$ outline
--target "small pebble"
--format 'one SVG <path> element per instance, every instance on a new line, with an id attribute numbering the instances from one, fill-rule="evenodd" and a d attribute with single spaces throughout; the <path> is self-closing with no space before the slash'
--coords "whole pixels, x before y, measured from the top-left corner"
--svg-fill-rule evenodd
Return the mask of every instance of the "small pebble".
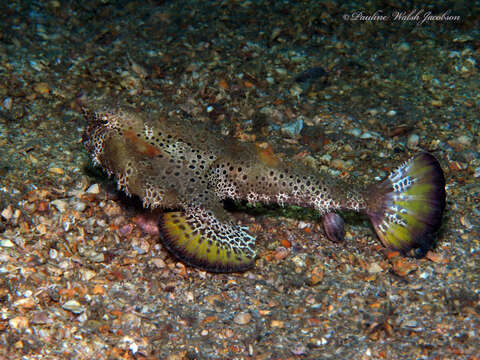
<path id="1" fill-rule="evenodd" d="M 129 349 L 132 353 L 135 357 L 135 355 L 138 351 L 138 345 L 134 342 L 130 344 Z"/>
<path id="2" fill-rule="evenodd" d="M 166 267 L 166 264 L 164 260 L 160 258 L 153 258 L 151 261 L 157 268 L 162 269 Z"/>
<path id="3" fill-rule="evenodd" d="M 399 259 L 394 261 L 393 262 L 393 271 L 398 275 L 402 277 L 406 276 L 417 269 L 417 265 L 414 263 L 409 262 L 406 260 L 402 258 Z"/>
<path id="4" fill-rule="evenodd" d="M 426 279 L 431 275 L 427 272 L 422 272 L 419 276 L 420 278 L 425 280 Z"/>
<path id="5" fill-rule="evenodd" d="M 368 273 L 372 274 L 376 274 L 382 272 L 383 270 L 379 264 L 375 262 L 374 262 L 370 264 L 368 268 Z"/>
<path id="6" fill-rule="evenodd" d="M 62 306 L 64 309 L 69 311 L 75 314 L 79 314 L 85 311 L 85 309 L 78 301 L 74 300 L 69 300 Z"/>
<path id="7" fill-rule="evenodd" d="M 44 324 L 51 323 L 53 322 L 48 315 L 48 313 L 44 311 L 35 311 L 32 316 L 32 323 L 35 324 Z"/>
<path id="8" fill-rule="evenodd" d="M 414 149 L 419 145 L 420 139 L 419 135 L 415 133 L 411 133 L 413 134 L 410 134 L 407 140 L 407 147 L 410 149 Z"/>
<path id="9" fill-rule="evenodd" d="M 467 216 L 463 215 L 465 216 L 461 216 L 460 219 L 461 224 L 468 230 L 470 230 L 474 227 L 473 226 L 470 220 Z"/>
<path id="10" fill-rule="evenodd" d="M 86 191 L 86 193 L 91 194 L 98 194 L 100 193 L 100 189 L 99 184 L 92 184 Z"/>
<path id="11" fill-rule="evenodd" d="M 278 27 L 275 27 L 272 31 L 270 37 L 271 41 L 272 40 L 276 39 L 281 33 L 282 31 L 282 29 Z"/>
<path id="12" fill-rule="evenodd" d="M 345 161 L 341 159 L 334 159 L 330 164 L 333 168 L 341 170 L 346 170 L 352 167 L 352 162 L 350 161 Z"/>
<path id="13" fill-rule="evenodd" d="M 251 314 L 248 312 L 241 312 L 236 315 L 234 319 L 234 322 L 239 325 L 244 325 L 249 323 L 251 319 Z"/>
<path id="14" fill-rule="evenodd" d="M 64 170 L 58 167 L 51 167 L 53 168 L 49 168 L 48 171 L 54 174 L 61 175 L 65 174 L 64 173 Z"/>
<path id="15" fill-rule="evenodd" d="M 358 128 L 354 128 L 349 130 L 346 132 L 356 137 L 360 137 L 362 134 L 362 130 Z"/>
<path id="16" fill-rule="evenodd" d="M 459 152 L 459 157 L 464 161 L 468 163 L 480 158 L 480 154 L 474 150 L 468 149 L 466 150 L 465 150 L 460 153 Z"/>
<path id="17" fill-rule="evenodd" d="M 418 322 L 414 320 L 407 320 L 403 322 L 402 321 L 401 327 L 405 327 L 414 328 L 418 326 Z"/>
<path id="18" fill-rule="evenodd" d="M 476 167 L 475 169 L 474 176 L 476 178 L 480 177 L 480 167 Z"/>
<path id="19" fill-rule="evenodd" d="M 475 39 L 471 36 L 467 34 L 462 34 L 458 36 L 456 36 L 453 40 L 453 42 L 459 42 L 461 43 L 471 41 Z"/>
<path id="20" fill-rule="evenodd" d="M 275 251 L 274 258 L 277 260 L 282 260 L 289 256 L 290 251 L 284 247 L 280 247 Z"/>
<path id="21" fill-rule="evenodd" d="M 290 93 L 292 96 L 296 96 L 296 97 L 300 96 L 303 92 L 303 91 L 302 87 L 297 84 L 294 84 L 290 89 Z"/>
<path id="22" fill-rule="evenodd" d="M 328 163 L 332 160 L 332 156 L 329 154 L 325 154 L 321 156 L 320 159 L 320 160 Z"/>
<path id="23" fill-rule="evenodd" d="M 86 204 L 82 202 L 76 202 L 74 206 L 74 210 L 75 210 L 79 212 L 83 212 L 86 208 Z"/>
<path id="24" fill-rule="evenodd" d="M 11 206 L 9 204 L 9 206 L 2 210 L 1 215 L 5 220 L 10 220 L 13 216 L 13 210 Z"/>
<path id="25" fill-rule="evenodd" d="M 286 124 L 282 125 L 280 129 L 282 133 L 291 137 L 295 137 L 300 134 L 302 130 L 304 125 L 303 120 L 304 119 L 300 118 L 299 119 L 293 122 Z"/>
<path id="26" fill-rule="evenodd" d="M 7 239 L 3 239 L 1 240 L 0 241 L 0 247 L 5 247 L 10 248 L 15 246 L 15 245 L 11 240 Z"/>
<path id="27" fill-rule="evenodd" d="M 88 281 L 95 277 L 98 274 L 94 271 L 89 269 L 83 269 L 85 270 L 81 271 L 81 277 L 83 281 Z"/>
<path id="28" fill-rule="evenodd" d="M 454 171 L 458 171 L 467 169 L 468 165 L 468 164 L 456 161 L 453 161 L 449 163 L 449 165 L 450 169 Z"/>
<path id="29" fill-rule="evenodd" d="M 3 100 L 3 108 L 8 111 L 12 109 L 13 103 L 12 99 L 9 97 L 8 97 Z"/>
<path id="30" fill-rule="evenodd" d="M 99 263 L 100 263 L 104 262 L 105 258 L 105 257 L 103 253 L 94 253 L 90 255 L 89 259 L 94 262 Z"/>
<path id="31" fill-rule="evenodd" d="M 304 258 L 298 255 L 297 255 L 292 258 L 292 262 L 298 267 L 302 268 L 306 266 L 306 263 Z"/>
<path id="32" fill-rule="evenodd" d="M 41 83 L 36 83 L 33 87 L 34 91 L 40 94 L 45 95 L 50 93 L 50 89 L 48 84 L 44 82 L 39 82 Z"/>
<path id="33" fill-rule="evenodd" d="M 131 64 L 131 68 L 133 72 L 142 78 L 145 78 L 149 76 L 148 72 L 144 67 L 139 64 L 135 62 L 130 59 Z"/>
<path id="34" fill-rule="evenodd" d="M 122 236 L 126 236 L 130 234 L 133 230 L 134 227 L 133 224 L 127 224 L 120 227 L 120 229 L 118 231 L 119 235 Z"/>
<path id="35" fill-rule="evenodd" d="M 367 132 L 363 133 L 360 137 L 360 139 L 369 139 L 373 138 L 373 135 L 371 133 Z"/>
<path id="36" fill-rule="evenodd" d="M 302 345 L 300 345 L 291 349 L 292 354 L 299 356 L 300 355 L 304 355 L 306 352 L 306 347 Z"/>
<path id="37" fill-rule="evenodd" d="M 136 243 L 132 243 L 132 248 L 139 254 L 144 254 L 148 252 L 150 248 L 150 246 L 149 242 L 143 239 L 141 239 Z"/>
<path id="38" fill-rule="evenodd" d="M 47 211 L 49 206 L 48 207 L 48 202 L 46 201 L 40 201 L 38 204 L 37 210 L 40 212 L 44 212 Z"/>
<path id="39" fill-rule="evenodd" d="M 275 72 L 280 75 L 282 76 L 286 76 L 287 74 L 287 70 L 284 68 L 277 68 L 279 67 L 275 68 Z"/>
<path id="40" fill-rule="evenodd" d="M 407 42 L 403 42 L 398 45 L 397 49 L 402 52 L 408 52 L 410 49 L 410 44 Z"/>
<path id="41" fill-rule="evenodd" d="M 353 147 L 349 144 L 345 144 L 347 145 L 344 145 L 344 151 L 346 152 L 350 152 L 354 151 Z M 382 153 L 377 154 L 380 156 L 381 156 Z"/>
<path id="42" fill-rule="evenodd" d="M 462 135 L 458 137 L 457 140 L 458 143 L 466 146 L 470 146 L 472 142 L 473 139 L 471 137 L 464 135 Z"/>
<path id="43" fill-rule="evenodd" d="M 304 229 L 310 226 L 310 223 L 305 222 L 303 221 L 299 221 L 298 226 L 299 229 Z"/>
<path id="44" fill-rule="evenodd" d="M 17 317 L 10 319 L 9 322 L 8 321 L 10 327 L 16 330 L 20 330 L 25 329 L 29 326 L 29 321 L 27 317 L 21 316 L 17 316 Z"/>
<path id="45" fill-rule="evenodd" d="M 55 206 L 59 212 L 64 213 L 66 210 L 67 205 L 68 205 L 67 201 L 66 201 L 62 199 L 56 199 L 51 202 L 51 204 Z"/>
<path id="46" fill-rule="evenodd" d="M 72 225 L 71 221 L 64 221 L 62 225 L 65 232 L 67 232 L 71 230 L 72 226 Z"/>
<path id="47" fill-rule="evenodd" d="M 284 328 L 285 326 L 285 325 L 284 321 L 278 320 L 272 320 L 270 324 L 271 327 L 274 328 Z"/>
<path id="48" fill-rule="evenodd" d="M 461 57 L 461 53 L 458 51 L 450 51 L 448 55 L 449 58 L 457 58 Z"/>

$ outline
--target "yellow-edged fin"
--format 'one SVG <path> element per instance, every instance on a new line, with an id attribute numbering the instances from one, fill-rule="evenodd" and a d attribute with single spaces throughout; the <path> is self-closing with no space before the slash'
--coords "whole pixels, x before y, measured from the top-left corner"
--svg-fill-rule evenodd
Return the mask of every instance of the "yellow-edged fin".
<path id="1" fill-rule="evenodd" d="M 437 160 L 431 155 L 427 153 L 419 153 L 390 174 L 388 178 L 370 188 L 367 212 L 380 239 L 385 246 L 400 250 L 407 250 L 415 247 L 419 247 L 425 250 L 429 248 L 433 241 L 433 235 L 440 226 L 445 204 L 445 181 L 443 172 Z"/>
<path id="2" fill-rule="evenodd" d="M 246 232 L 243 228 L 228 221 L 220 222 L 212 212 L 197 208 L 179 212 L 170 212 L 162 214 L 160 222 L 165 246 L 180 260 L 198 268 L 213 272 L 238 272 L 247 270 L 254 265 L 255 257 L 255 238 Z"/>

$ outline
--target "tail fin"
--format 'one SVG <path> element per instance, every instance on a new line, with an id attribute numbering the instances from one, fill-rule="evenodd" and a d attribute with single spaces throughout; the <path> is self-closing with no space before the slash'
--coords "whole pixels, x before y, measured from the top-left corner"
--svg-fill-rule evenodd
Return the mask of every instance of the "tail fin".
<path id="1" fill-rule="evenodd" d="M 445 204 L 445 179 L 439 163 L 432 155 L 424 152 L 414 156 L 390 174 L 390 176 L 381 182 L 370 186 L 367 204 L 367 213 L 379 238 L 386 247 L 405 251 L 418 246 L 424 250 L 429 248 L 433 241 L 433 235 L 441 225 L 441 220 Z"/>
<path id="2" fill-rule="evenodd" d="M 212 212 L 199 208 L 194 210 L 190 209 L 186 211 L 164 213 L 160 220 L 160 226 L 163 234 L 164 244 L 176 257 L 187 264 L 213 272 L 238 272 L 247 270 L 254 265 L 255 257 L 255 238 L 247 233 L 243 228 L 228 221 L 220 221 Z"/>

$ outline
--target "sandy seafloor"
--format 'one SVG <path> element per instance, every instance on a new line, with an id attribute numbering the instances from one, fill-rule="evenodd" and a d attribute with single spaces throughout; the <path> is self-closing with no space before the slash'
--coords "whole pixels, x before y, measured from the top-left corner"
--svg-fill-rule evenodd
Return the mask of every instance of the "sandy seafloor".
<path id="1" fill-rule="evenodd" d="M 433 6 L 413 1 L 366 2 L 302 1 L 55 1 L 1 1 L 0 12 L 0 359 L 480 359 L 480 260 L 479 215 L 480 6 L 478 2 L 452 1 Z M 84 102 L 129 105 L 158 117 L 178 116 L 203 123 L 208 129 L 258 144 L 345 179 L 366 183 L 377 180 L 420 149 L 428 150 L 440 160 L 447 180 L 447 207 L 435 247 L 423 258 L 404 257 L 381 246 L 366 218 L 346 214 L 346 241 L 338 245 L 327 240 L 315 213 L 275 208 L 235 211 L 235 219 L 257 236 L 259 255 L 255 268 L 242 274 L 212 274 L 184 266 L 167 253 L 157 235 L 143 232 L 141 203 L 123 196 L 99 169 L 94 169 L 80 141 L 86 124 L 79 110 Z M 360 20 L 357 13 L 373 16 L 378 9 L 387 19 Z M 395 20 L 395 12 L 420 16 L 418 20 Z M 422 21 L 426 13 L 456 17 Z"/>

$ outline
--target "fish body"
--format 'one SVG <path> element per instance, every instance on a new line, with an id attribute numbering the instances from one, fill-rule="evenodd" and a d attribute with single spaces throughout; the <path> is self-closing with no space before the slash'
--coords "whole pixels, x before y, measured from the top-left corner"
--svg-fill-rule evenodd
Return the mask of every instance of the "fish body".
<path id="1" fill-rule="evenodd" d="M 333 240 L 343 240 L 343 221 L 336 211 L 349 210 L 368 214 L 383 245 L 404 251 L 415 246 L 428 247 L 432 241 L 431 235 L 439 228 L 445 203 L 445 184 L 442 170 L 434 157 L 427 153 L 420 153 L 401 166 L 382 182 L 365 187 L 346 183 L 334 177 L 318 173 L 307 167 L 291 161 L 282 161 L 270 152 L 251 144 L 241 143 L 232 138 L 218 137 L 207 132 L 192 123 L 151 119 L 144 114 L 118 110 L 119 111 L 85 112 L 88 123 L 83 139 L 86 148 L 95 164 L 103 167 L 108 174 L 115 176 L 119 189 L 141 198 L 145 207 L 169 209 L 173 211 L 163 213 L 159 221 L 164 245 L 177 257 L 188 264 L 214 272 L 243 271 L 253 266 L 256 254 L 254 237 L 248 233 L 247 229 L 236 224 L 222 205 L 224 199 L 244 200 L 254 204 L 259 202 L 295 205 L 312 208 L 324 215 L 323 222 L 328 237 Z"/>

